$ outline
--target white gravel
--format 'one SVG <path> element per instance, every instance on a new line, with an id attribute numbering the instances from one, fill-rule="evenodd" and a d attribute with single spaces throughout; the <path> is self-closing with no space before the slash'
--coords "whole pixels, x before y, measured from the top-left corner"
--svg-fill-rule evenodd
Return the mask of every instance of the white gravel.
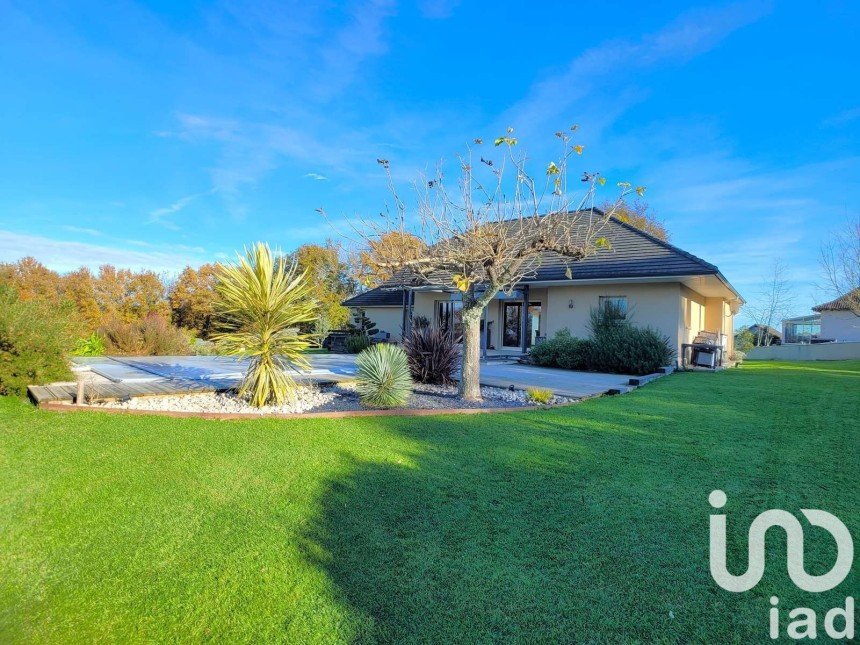
<path id="1" fill-rule="evenodd" d="M 348 411 L 368 409 L 360 401 L 352 383 L 345 383 L 321 387 L 303 386 L 299 388 L 297 401 L 283 405 L 255 408 L 232 392 L 139 397 L 124 401 L 107 401 L 93 404 L 104 408 L 138 410 L 220 413 L 243 413 L 260 415 L 275 414 L 291 414 L 307 412 Z M 483 402 L 468 402 L 458 398 L 456 387 L 417 384 L 405 407 L 409 409 L 446 409 L 492 407 L 520 407 L 532 404 L 524 391 L 489 387 L 481 387 Z M 550 405 L 570 402 L 574 400 L 566 397 L 554 397 Z"/>

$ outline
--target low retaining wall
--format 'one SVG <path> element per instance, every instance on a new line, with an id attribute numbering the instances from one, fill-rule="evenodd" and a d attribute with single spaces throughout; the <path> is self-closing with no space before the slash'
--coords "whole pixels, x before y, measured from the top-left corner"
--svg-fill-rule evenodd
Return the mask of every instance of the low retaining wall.
<path id="1" fill-rule="evenodd" d="M 747 359 L 754 360 L 799 361 L 834 360 L 841 360 L 860 359 L 860 342 L 839 342 L 835 343 L 811 344 L 791 344 L 752 348 L 747 354 Z"/>

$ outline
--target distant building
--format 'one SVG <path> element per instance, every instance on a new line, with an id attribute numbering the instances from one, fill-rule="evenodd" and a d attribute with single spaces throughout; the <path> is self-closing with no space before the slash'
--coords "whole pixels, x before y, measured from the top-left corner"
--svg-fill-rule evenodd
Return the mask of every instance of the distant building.
<path id="1" fill-rule="evenodd" d="M 813 307 L 813 311 L 818 312 L 821 318 L 821 329 L 820 334 L 822 339 L 828 339 L 840 342 L 851 341 L 860 341 L 860 313 L 858 313 L 858 303 L 860 303 L 860 287 L 831 301 Z"/>
<path id="2" fill-rule="evenodd" d="M 782 343 L 782 335 L 780 331 L 773 327 L 757 324 L 753 324 L 748 329 L 753 335 L 754 339 L 753 341 L 756 346 L 763 346 L 778 345 Z"/>
<path id="3" fill-rule="evenodd" d="M 784 344 L 809 344 L 818 341 L 821 337 L 821 314 L 814 314 L 790 318 L 782 321 L 782 338 Z"/>

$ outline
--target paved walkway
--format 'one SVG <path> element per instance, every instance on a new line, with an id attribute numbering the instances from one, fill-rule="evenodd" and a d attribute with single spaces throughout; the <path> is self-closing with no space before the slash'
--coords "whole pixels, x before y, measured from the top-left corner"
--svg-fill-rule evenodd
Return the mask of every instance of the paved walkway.
<path id="1" fill-rule="evenodd" d="M 609 390 L 614 389 L 624 392 L 633 389 L 628 385 L 630 376 L 624 375 L 574 371 L 561 369 L 538 367 L 515 363 L 497 362 L 490 361 L 481 365 L 481 384 L 508 388 L 511 384 L 517 389 L 524 389 L 528 387 L 538 387 L 551 389 L 555 394 L 579 398 L 605 393 Z"/>

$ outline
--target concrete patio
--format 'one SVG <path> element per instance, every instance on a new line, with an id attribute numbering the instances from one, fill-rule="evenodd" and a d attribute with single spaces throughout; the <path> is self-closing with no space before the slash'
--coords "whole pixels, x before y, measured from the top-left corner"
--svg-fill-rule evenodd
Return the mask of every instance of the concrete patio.
<path id="1" fill-rule="evenodd" d="M 112 357 L 74 358 L 75 372 L 95 374 L 102 383 L 91 387 L 102 396 L 117 398 L 188 392 L 224 391 L 233 387 L 241 380 L 248 361 L 216 356 L 169 356 L 165 357 Z M 633 388 L 629 384 L 630 376 L 622 375 L 572 371 L 523 365 L 513 361 L 490 360 L 481 363 L 481 385 L 522 390 L 531 387 L 546 388 L 561 396 L 580 398 L 603 394 L 610 391 L 627 392 Z M 343 354 L 311 354 L 306 356 L 311 367 L 296 376 L 299 381 L 330 383 L 351 380 L 355 374 L 355 355 Z M 74 400 L 76 385 L 71 384 L 31 387 L 31 394 L 38 402 L 52 400 Z"/>
<path id="2" fill-rule="evenodd" d="M 628 384 L 631 376 L 625 375 L 575 371 L 560 369 L 539 367 L 510 362 L 486 361 L 481 365 L 481 384 L 499 387 L 508 387 L 513 385 L 515 389 L 524 389 L 528 387 L 537 387 L 551 389 L 556 395 L 580 398 L 603 394 L 611 390 L 626 392 L 634 388 Z"/>

